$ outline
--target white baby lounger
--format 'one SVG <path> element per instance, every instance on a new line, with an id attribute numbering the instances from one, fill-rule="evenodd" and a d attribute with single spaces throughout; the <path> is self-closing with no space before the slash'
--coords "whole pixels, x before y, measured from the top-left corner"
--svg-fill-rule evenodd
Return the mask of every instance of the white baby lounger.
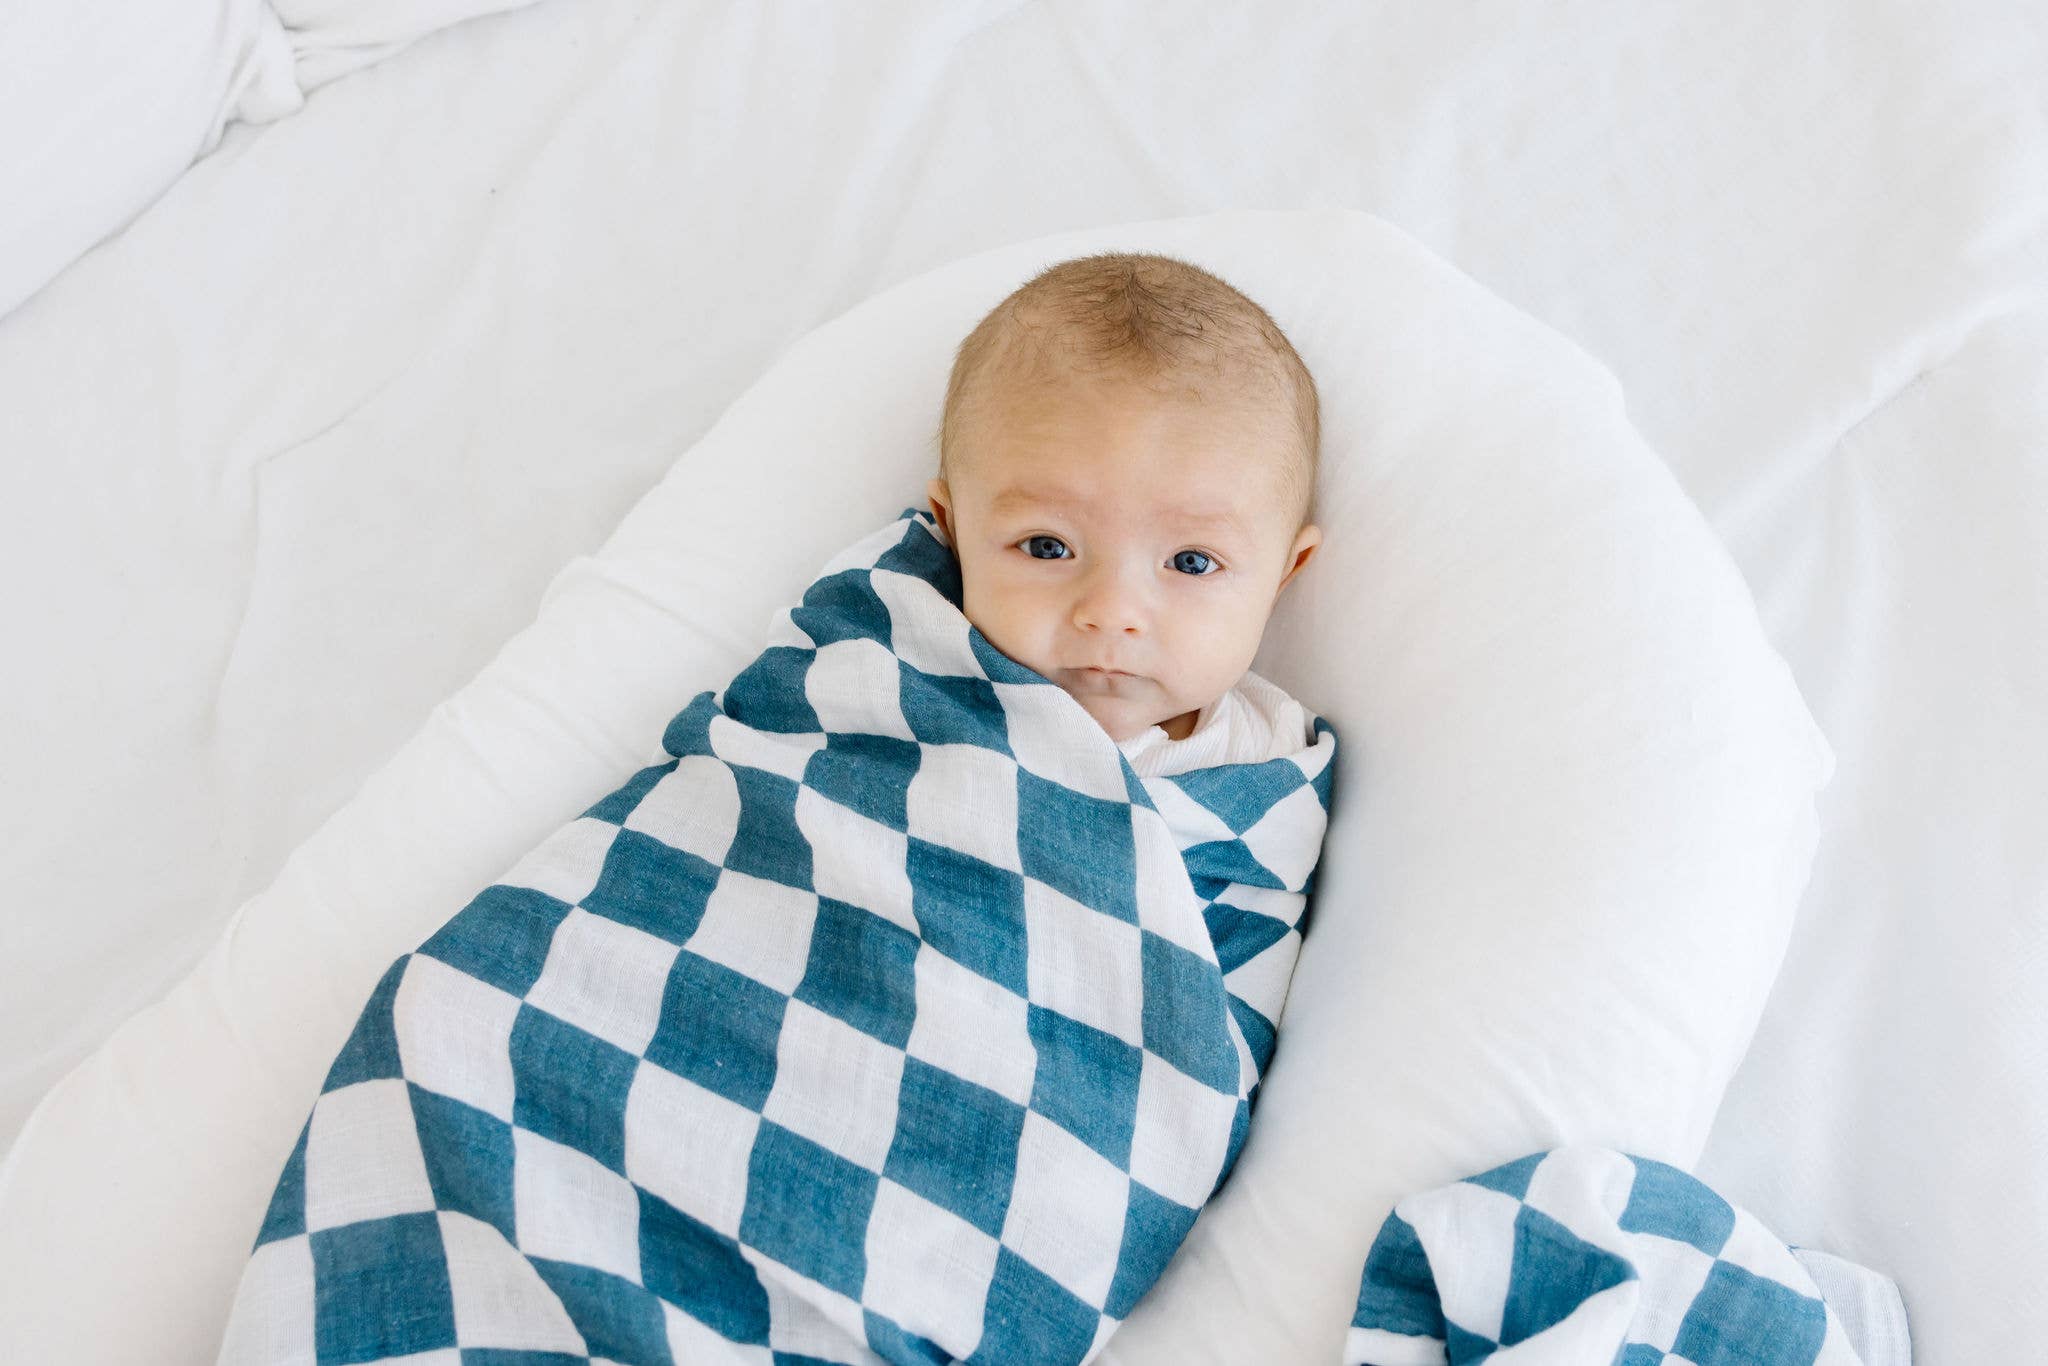
<path id="1" fill-rule="evenodd" d="M 0 1172 L 0 1356 L 81 1363 L 210 1361 L 271 1190 L 330 1062 L 379 975 L 531 847 L 650 758 L 679 691 L 722 686 L 825 557 L 913 501 L 935 463 L 933 433 L 953 346 L 992 303 L 1046 263 L 1101 249 L 1165 251 L 1217 271 L 1272 312 L 1317 377 L 1323 405 L 1322 552 L 1282 599 L 1255 668 L 1331 721 L 1348 748 L 1279 1049 L 1236 1173 L 1100 1359 L 1119 1364 L 1336 1360 L 1372 1236 L 1398 1198 L 1564 1142 L 1599 1143 L 1684 1168 L 1694 1162 L 1778 971 L 1815 848 L 1814 800 L 1833 762 L 1728 553 L 1626 417 L 1618 384 L 1600 365 L 1380 219 L 1353 212 L 1227 213 L 1067 234 L 976 256 L 891 289 L 797 342 L 635 508 L 601 552 L 565 566 L 539 614 L 242 907 L 204 962 L 49 1093 Z M 731 509 L 777 508 L 775 536 Z"/>

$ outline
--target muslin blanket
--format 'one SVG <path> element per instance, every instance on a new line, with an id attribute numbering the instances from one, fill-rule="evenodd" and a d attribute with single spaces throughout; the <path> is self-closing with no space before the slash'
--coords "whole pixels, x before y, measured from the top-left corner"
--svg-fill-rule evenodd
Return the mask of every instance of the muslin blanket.
<path id="1" fill-rule="evenodd" d="M 1366 1260 L 1355 1317 L 1342 1356 L 1343 1366 L 1509 1366 L 1907 1366 L 1912 1352 L 1896 1285 L 1875 1271 L 1784 1243 L 1752 1216 L 1682 1169 L 1606 1147 L 1571 1145 L 1529 1155 L 1460 1181 L 1405 1197 L 1385 1220 Z"/>
<path id="2" fill-rule="evenodd" d="M 1073 697 L 993 648 L 962 614 L 957 564 L 924 513 L 911 508 L 828 565 L 723 693 L 700 692 L 665 729 L 666 755 L 555 834 L 385 973 L 330 1072 L 276 1187 L 233 1307 L 223 1363 L 837 1362 L 1081 1363 L 1158 1277 L 1239 1152 L 1293 967 L 1331 795 L 1336 736 L 1320 717 L 1297 755 L 1142 780 Z"/>

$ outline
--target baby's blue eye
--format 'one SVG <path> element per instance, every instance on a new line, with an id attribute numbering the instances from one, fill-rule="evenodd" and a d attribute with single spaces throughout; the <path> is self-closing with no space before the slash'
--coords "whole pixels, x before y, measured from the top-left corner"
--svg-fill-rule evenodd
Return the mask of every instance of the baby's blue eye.
<path id="1" fill-rule="evenodd" d="M 1058 538 L 1047 535 L 1036 535 L 1025 540 L 1026 553 L 1035 558 L 1048 559 L 1061 559 L 1069 557 L 1064 553 L 1052 554 L 1039 554 L 1039 547 L 1044 546 L 1057 547 L 1060 552 L 1066 552 L 1066 547 Z"/>
<path id="2" fill-rule="evenodd" d="M 1175 555 L 1172 562 L 1176 568 L 1193 576 L 1206 576 L 1214 570 L 1215 564 L 1212 558 L 1204 552 L 1196 550 L 1182 550 Z"/>

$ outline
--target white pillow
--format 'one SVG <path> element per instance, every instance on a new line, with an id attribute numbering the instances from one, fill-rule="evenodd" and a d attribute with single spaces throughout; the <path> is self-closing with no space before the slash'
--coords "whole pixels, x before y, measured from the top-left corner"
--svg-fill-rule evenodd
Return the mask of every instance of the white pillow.
<path id="1" fill-rule="evenodd" d="M 240 910 L 213 951 L 165 1000 L 134 1017 L 43 1100 L 0 1173 L 0 1357 L 81 1363 L 209 1361 L 269 1193 L 328 1064 L 379 973 L 536 843 L 653 756 L 663 724 L 695 691 L 721 685 L 764 644 L 768 620 L 843 546 L 921 498 L 952 348 L 988 306 L 1044 264 L 1094 250 L 1164 250 L 1216 270 L 1271 310 L 1320 380 L 1325 427 L 1321 558 L 1287 590 L 1255 667 L 1332 721 L 1343 741 L 1325 860 L 1278 1052 L 1236 1175 L 1103 1359 L 1123 1363 L 1335 1360 L 1369 1242 L 1395 1198 L 1564 1142 L 1603 1144 L 1684 1166 L 1695 1158 L 1781 960 L 1816 838 L 1812 799 L 1833 764 L 1727 553 L 1625 417 L 1615 381 L 1592 360 L 1378 219 L 1352 212 L 1237 213 L 1080 232 L 1004 248 L 909 281 L 800 340 L 633 511 L 602 551 L 559 574 L 539 615 Z"/>
<path id="2" fill-rule="evenodd" d="M 216 147 L 229 121 L 269 122 L 297 110 L 310 90 L 389 55 L 429 32 L 474 16 L 519 7 L 533 0 L 96 0 L 8 0 L 0 15 L 0 206 L 0 317 L 29 297 L 87 250 L 122 228 L 169 188 L 193 161 Z"/>

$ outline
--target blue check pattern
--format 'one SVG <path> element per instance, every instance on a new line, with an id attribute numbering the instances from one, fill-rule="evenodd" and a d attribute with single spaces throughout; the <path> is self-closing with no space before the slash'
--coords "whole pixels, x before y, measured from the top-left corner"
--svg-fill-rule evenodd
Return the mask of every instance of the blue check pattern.
<path id="1" fill-rule="evenodd" d="M 1519 1349 L 1516 1360 L 1627 1366 L 1860 1366 L 1843 1327 L 1790 1247 L 1707 1185 L 1674 1166 L 1601 1147 L 1578 1145 L 1537 1153 L 1398 1202 L 1371 1246 L 1343 1359 L 1345 1366 L 1429 1366 L 1486 1361 L 1504 1349 Z"/>
<path id="2" fill-rule="evenodd" d="M 549 1363 L 1083 1363 L 1156 1280 L 1239 1153 L 1299 945 L 1331 795 L 1336 736 L 1320 717 L 1298 754 L 1144 780 L 1070 695 L 999 652 L 965 619 L 955 558 L 923 513 L 911 508 L 828 565 L 723 694 L 699 693 L 665 728 L 665 754 L 528 855 L 383 976 L 336 1061 L 279 1179 L 232 1310 L 222 1363 Z"/>

